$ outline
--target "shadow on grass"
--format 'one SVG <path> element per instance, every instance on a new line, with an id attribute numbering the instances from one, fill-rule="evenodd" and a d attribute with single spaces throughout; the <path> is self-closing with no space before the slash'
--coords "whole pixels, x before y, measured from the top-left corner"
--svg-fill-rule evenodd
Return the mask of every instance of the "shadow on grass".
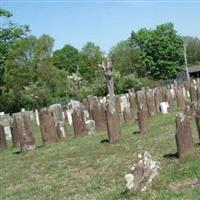
<path id="1" fill-rule="evenodd" d="M 200 142 L 198 143 L 197 144 L 196 142 L 195 147 L 198 147 L 196 148 L 200 147 Z"/>
<path id="2" fill-rule="evenodd" d="M 19 155 L 17 154 L 22 154 L 22 152 L 20 151 L 16 151 L 11 154 Z"/>
<path id="3" fill-rule="evenodd" d="M 140 134 L 140 131 L 135 131 L 131 134 Z"/>
<path id="4" fill-rule="evenodd" d="M 166 154 L 162 157 L 166 158 L 171 159 L 178 159 L 178 152 L 174 153 Z"/>
<path id="5" fill-rule="evenodd" d="M 101 143 L 109 143 L 109 140 L 108 139 L 104 139 L 99 142 Z"/>

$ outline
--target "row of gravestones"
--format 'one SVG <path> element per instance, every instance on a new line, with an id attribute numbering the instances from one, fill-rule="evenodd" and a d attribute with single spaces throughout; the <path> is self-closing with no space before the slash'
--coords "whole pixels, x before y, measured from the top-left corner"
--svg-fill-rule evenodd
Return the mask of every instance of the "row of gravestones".
<path id="1" fill-rule="evenodd" d="M 78 136 L 88 134 L 93 134 L 97 131 L 107 131 L 110 144 L 119 140 L 121 133 L 121 119 L 123 115 L 124 123 L 132 123 L 136 120 L 138 120 L 139 129 L 141 133 L 146 133 L 149 129 L 149 118 L 158 112 L 167 113 L 173 110 L 174 99 L 177 99 L 177 106 L 179 110 L 184 110 L 187 104 L 186 101 L 190 96 L 192 102 L 200 100 L 200 91 L 195 84 L 187 83 L 179 85 L 175 83 L 166 87 L 159 87 L 152 89 L 143 89 L 136 92 L 132 89 L 126 94 L 117 96 L 99 98 L 90 96 L 81 103 L 77 101 L 71 101 L 68 105 L 63 107 L 59 103 L 35 112 L 37 123 L 40 127 L 42 139 L 44 145 L 56 142 L 59 140 L 67 137 L 67 130 L 65 126 L 66 119 L 70 125 L 73 124 L 75 136 Z M 20 146 L 22 152 L 36 147 L 31 124 L 32 112 L 25 111 L 27 112 L 13 113 L 11 120 L 11 131 L 13 143 L 14 146 Z M 1 126 L 0 139 L 0 147 L 4 148 L 7 146 L 5 134 L 5 126 Z"/>

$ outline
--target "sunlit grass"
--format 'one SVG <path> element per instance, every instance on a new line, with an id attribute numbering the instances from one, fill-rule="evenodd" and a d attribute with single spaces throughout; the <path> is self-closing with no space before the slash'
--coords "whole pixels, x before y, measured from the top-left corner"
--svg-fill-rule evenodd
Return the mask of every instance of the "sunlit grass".
<path id="1" fill-rule="evenodd" d="M 113 199 L 137 199 L 138 196 L 141 199 L 198 199 L 200 192 L 200 185 L 193 188 L 188 187 L 181 191 L 175 193 L 169 188 L 170 183 L 196 177 L 200 179 L 200 151 L 198 146 L 194 147 L 196 151 L 195 155 L 180 161 L 173 157 L 165 157 L 163 156 L 176 153 L 175 132 L 175 113 L 165 115 L 159 114 L 151 118 L 150 125 L 150 131 L 146 134 L 137 134 L 138 130 L 137 121 L 131 125 L 126 125 L 122 124 L 122 136 L 119 142 L 112 145 L 102 141 L 108 138 L 106 132 L 98 133 L 94 136 L 86 136 L 74 139 L 72 127 L 68 127 L 70 135 L 68 140 L 46 146 L 46 147 L 41 146 L 41 139 L 38 127 L 34 124 L 33 126 L 38 148 L 26 154 L 15 154 L 19 149 L 10 148 L 0 153 L 1 171 L 0 186 L 2 199 L 12 200 L 49 199 L 55 200 L 60 199 L 82 199 L 80 200 L 89 199 L 102 199 L 106 200 Z M 148 150 L 155 160 L 160 160 L 162 169 L 159 177 L 154 181 L 153 186 L 154 192 L 148 192 L 128 195 L 124 193 L 125 189 L 124 175 L 130 170 L 131 165 L 138 154 Z M 193 132 L 194 144 L 198 143 L 198 136 L 194 122 L 192 122 Z"/>

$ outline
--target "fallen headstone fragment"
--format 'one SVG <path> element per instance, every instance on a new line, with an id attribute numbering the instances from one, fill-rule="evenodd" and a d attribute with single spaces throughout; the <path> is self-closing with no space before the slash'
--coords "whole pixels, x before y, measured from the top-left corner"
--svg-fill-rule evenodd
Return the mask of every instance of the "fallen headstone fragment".
<path id="1" fill-rule="evenodd" d="M 138 154 L 138 159 L 136 160 L 131 168 L 131 173 L 125 175 L 126 187 L 128 191 L 137 192 L 142 191 L 146 191 L 150 186 L 154 178 L 159 175 L 160 166 L 160 162 L 156 161 L 153 160 L 151 155 L 146 151 L 142 154 Z"/>

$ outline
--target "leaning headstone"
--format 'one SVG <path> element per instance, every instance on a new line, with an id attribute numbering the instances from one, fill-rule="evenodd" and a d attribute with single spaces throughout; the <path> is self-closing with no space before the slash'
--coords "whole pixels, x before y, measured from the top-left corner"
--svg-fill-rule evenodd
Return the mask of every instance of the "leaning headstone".
<path id="1" fill-rule="evenodd" d="M 126 124 L 130 124 L 134 121 L 133 114 L 133 113 L 130 107 L 125 107 L 123 113 L 124 121 Z"/>
<path id="2" fill-rule="evenodd" d="M 51 144 L 49 143 L 54 143 L 58 141 L 58 137 L 54 121 L 53 116 L 53 114 L 51 110 L 47 108 L 44 108 L 40 110 L 39 114 L 40 128 L 42 136 L 42 141 L 44 145 Z"/>
<path id="3" fill-rule="evenodd" d="M 138 158 L 134 163 L 131 168 L 131 172 L 130 173 L 125 175 L 126 187 L 128 191 L 135 192 L 147 191 L 151 185 L 154 178 L 155 179 L 159 174 L 160 168 L 160 162 L 156 161 L 153 160 L 151 155 L 147 152 L 142 153 L 144 154 L 140 154 L 139 153 Z"/>
<path id="4" fill-rule="evenodd" d="M 190 123 L 188 117 L 182 113 L 178 113 L 176 117 L 176 136 L 175 134 L 176 142 L 177 146 L 178 154 L 180 158 L 190 154 L 193 153 L 194 148 L 193 145 L 191 130 Z"/>
<path id="5" fill-rule="evenodd" d="M 26 152 L 26 151 L 35 149 L 36 148 L 35 139 L 33 136 L 32 126 L 30 117 L 29 113 L 25 112 L 20 112 L 22 113 L 14 113 L 13 116 L 17 127 L 17 131 L 19 138 L 20 144 L 20 148 L 22 152 Z"/>
<path id="6" fill-rule="evenodd" d="M 177 104 L 177 108 L 180 110 L 184 110 L 185 108 L 185 100 L 183 94 L 182 95 L 182 90 L 177 90 L 176 93 Z"/>
<path id="7" fill-rule="evenodd" d="M 147 104 L 149 115 L 150 116 L 151 116 L 155 115 L 156 111 L 156 108 L 154 95 L 152 90 L 148 90 L 150 91 L 146 91 L 146 96 Z"/>
<path id="8" fill-rule="evenodd" d="M 4 129 L 4 128 L 1 124 L 0 126 L 0 149 L 6 149 L 7 147 L 6 135 Z"/>
<path id="9" fill-rule="evenodd" d="M 75 136 L 79 136 L 87 134 L 86 133 L 86 128 L 84 118 L 84 114 L 82 110 L 83 109 L 78 109 L 76 110 L 77 109 L 73 110 L 72 117 L 74 132 Z"/>
<path id="10" fill-rule="evenodd" d="M 89 136 L 90 135 L 95 135 L 96 131 L 95 125 L 95 121 L 93 120 L 90 120 L 86 121 L 85 125 L 86 123 L 86 130 Z"/>
<path id="11" fill-rule="evenodd" d="M 145 133 L 149 131 L 149 118 L 148 111 L 143 107 L 141 107 L 138 111 L 138 122 L 140 133 Z"/>
<path id="12" fill-rule="evenodd" d="M 116 109 L 115 106 L 115 98 L 113 98 L 111 99 L 113 100 L 109 99 L 106 106 L 106 113 L 107 129 L 109 141 L 109 143 L 113 143 L 117 142 L 120 138 L 121 132 L 120 118 L 119 114 Z"/>

